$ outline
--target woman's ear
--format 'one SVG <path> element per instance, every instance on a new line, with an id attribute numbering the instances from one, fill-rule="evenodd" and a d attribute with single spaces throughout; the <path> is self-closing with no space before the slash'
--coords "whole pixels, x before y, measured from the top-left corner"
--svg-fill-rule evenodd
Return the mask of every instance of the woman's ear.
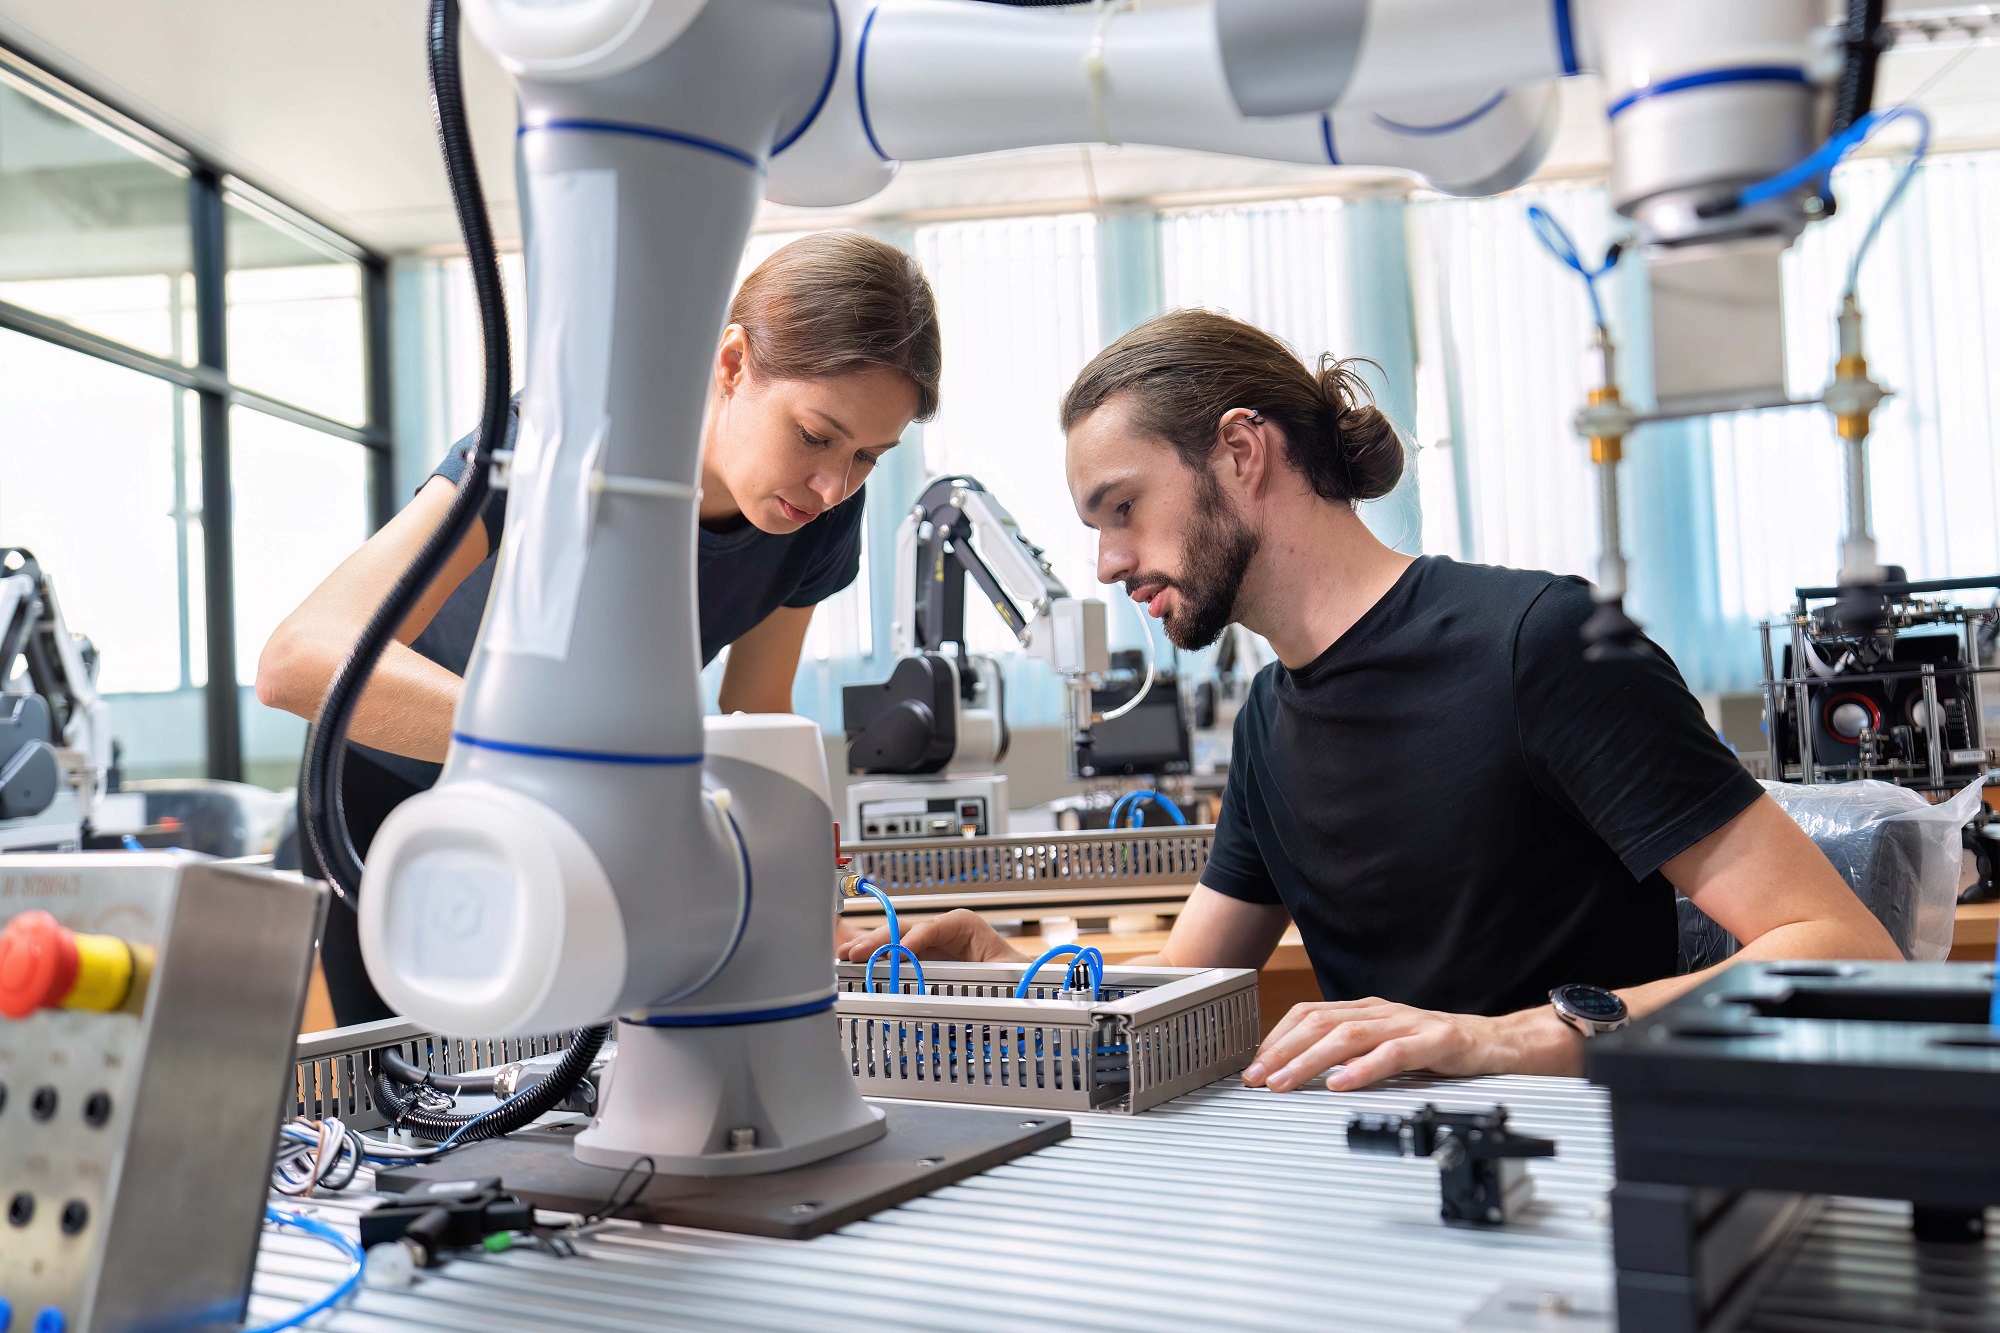
<path id="1" fill-rule="evenodd" d="M 725 328 L 718 346 L 714 371 L 716 391 L 726 397 L 743 387 L 748 377 L 749 346 L 746 333 L 741 325 L 732 323 Z"/>

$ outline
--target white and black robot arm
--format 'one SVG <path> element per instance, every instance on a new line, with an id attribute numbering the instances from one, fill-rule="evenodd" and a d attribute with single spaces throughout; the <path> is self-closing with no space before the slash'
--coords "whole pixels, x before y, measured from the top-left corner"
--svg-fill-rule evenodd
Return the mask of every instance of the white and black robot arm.
<path id="1" fill-rule="evenodd" d="M 17 547 L 0 555 L 0 684 L 7 684 L 17 660 L 26 662 L 28 687 L 48 703 L 60 760 L 75 785 L 83 814 L 87 819 L 108 783 L 113 760 L 109 707 L 96 690 L 91 663 L 86 660 L 83 640 L 69 631 L 49 577 L 30 553 Z"/>
<path id="2" fill-rule="evenodd" d="M 1104 648 L 1104 608 L 1100 601 L 1073 597 L 1051 566 L 1044 551 L 1025 535 L 1011 513 L 976 479 L 959 475 L 936 478 L 927 484 L 899 529 L 893 647 L 899 657 L 917 651 L 936 651 L 953 642 L 964 652 L 964 580 L 969 577 L 1024 648 L 1063 675 L 1101 674 L 1109 668 Z"/>

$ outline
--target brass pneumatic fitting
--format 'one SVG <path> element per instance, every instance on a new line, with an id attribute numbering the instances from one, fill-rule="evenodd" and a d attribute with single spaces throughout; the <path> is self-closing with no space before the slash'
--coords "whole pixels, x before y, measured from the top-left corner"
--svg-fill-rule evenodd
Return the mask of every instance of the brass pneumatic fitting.
<path id="1" fill-rule="evenodd" d="M 1624 436 L 1622 431 L 1602 434 L 1591 434 L 1589 440 L 1591 461 L 1595 464 L 1616 463 L 1622 459 L 1622 443 Z M 1616 408 L 1622 404 L 1618 387 L 1609 384 L 1589 391 L 1587 401 L 1590 408 Z"/>

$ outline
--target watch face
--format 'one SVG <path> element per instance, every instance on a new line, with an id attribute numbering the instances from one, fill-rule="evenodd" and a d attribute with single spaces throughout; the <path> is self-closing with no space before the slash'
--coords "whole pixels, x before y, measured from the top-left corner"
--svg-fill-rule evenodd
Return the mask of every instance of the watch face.
<path id="1" fill-rule="evenodd" d="M 1615 1022 L 1627 1016 L 1627 1006 L 1620 996 L 1606 989 L 1586 984 L 1570 984 L 1558 988 L 1557 993 L 1563 1006 L 1579 1016 L 1594 1022 Z"/>

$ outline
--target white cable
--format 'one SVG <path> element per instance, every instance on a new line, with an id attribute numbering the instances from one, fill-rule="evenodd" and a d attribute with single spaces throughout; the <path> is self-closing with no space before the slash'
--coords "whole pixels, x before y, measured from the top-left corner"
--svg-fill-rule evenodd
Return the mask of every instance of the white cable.
<path id="1" fill-rule="evenodd" d="M 688 1000 L 713 982 L 735 957 L 738 947 L 745 936 L 752 903 L 752 882 L 747 844 L 731 811 L 733 797 L 726 787 L 703 793 L 731 835 L 737 853 L 734 858 L 739 895 L 739 906 L 736 924 L 730 943 L 707 972 L 691 985 L 671 996 L 652 1002 L 649 1008 L 659 1008 Z"/>
<path id="2" fill-rule="evenodd" d="M 1092 725 L 1121 718 L 1137 707 L 1148 695 L 1156 677 L 1156 654 L 1150 625 L 1144 612 L 1139 612 L 1134 602 L 1134 610 L 1140 615 L 1146 662 L 1144 678 L 1140 688 L 1131 699 L 1111 710 L 1097 715 L 1092 720 Z"/>
<path id="3" fill-rule="evenodd" d="M 695 500 L 700 498 L 699 488 L 689 484 L 632 476 L 593 472 L 589 479 L 589 488 L 592 494 L 613 494 L 641 498 Z"/>

